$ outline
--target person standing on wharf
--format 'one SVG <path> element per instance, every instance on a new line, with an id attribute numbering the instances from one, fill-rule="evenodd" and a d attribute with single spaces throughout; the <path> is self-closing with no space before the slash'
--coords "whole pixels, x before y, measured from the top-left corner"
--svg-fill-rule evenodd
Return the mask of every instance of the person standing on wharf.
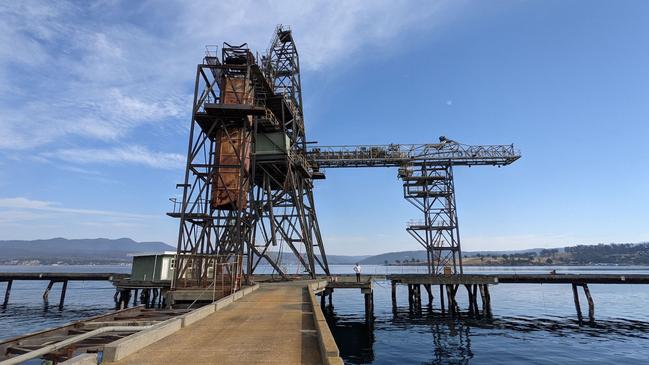
<path id="1" fill-rule="evenodd" d="M 356 263 L 356 264 L 353 269 L 356 274 L 356 278 L 357 282 L 360 282 L 361 269 L 361 265 L 360 267 L 359 263 Z"/>

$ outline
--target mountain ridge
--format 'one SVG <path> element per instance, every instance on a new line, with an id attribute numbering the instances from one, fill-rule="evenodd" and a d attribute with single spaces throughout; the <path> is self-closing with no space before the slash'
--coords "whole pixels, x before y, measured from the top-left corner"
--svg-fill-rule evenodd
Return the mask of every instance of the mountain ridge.
<path id="1" fill-rule="evenodd" d="M 109 239 L 105 238 L 83 239 L 69 239 L 58 237 L 49 239 L 29 240 L 0 240 L 0 264 L 18 265 L 23 264 L 101 264 L 130 263 L 134 254 L 168 251 L 175 251 L 175 247 L 163 242 L 138 242 L 128 238 Z M 516 265 L 545 263 L 549 257 L 551 262 L 571 264 L 578 263 L 622 263 L 649 264 L 649 243 L 580 245 L 557 248 L 535 248 L 518 250 L 464 251 L 461 256 L 469 262 L 475 261 L 481 264 L 512 264 Z M 327 255 L 327 262 L 332 265 L 352 265 L 356 263 L 368 265 L 420 264 L 427 260 L 426 250 L 411 250 L 390 252 L 374 255 Z M 296 258 L 290 253 L 273 252 L 267 252 L 277 260 L 277 255 L 281 255 L 280 263 L 285 264 L 297 264 Z"/>
<path id="2" fill-rule="evenodd" d="M 0 263 L 6 264 L 37 263 L 49 264 L 56 263 L 107 263 L 130 262 L 133 254 L 148 252 L 154 252 L 174 250 L 175 248 L 163 242 L 137 242 L 129 238 L 109 239 L 105 238 L 85 239 L 68 239 L 60 237 L 50 239 L 28 240 L 0 240 L 0 252 L 2 252 Z"/>

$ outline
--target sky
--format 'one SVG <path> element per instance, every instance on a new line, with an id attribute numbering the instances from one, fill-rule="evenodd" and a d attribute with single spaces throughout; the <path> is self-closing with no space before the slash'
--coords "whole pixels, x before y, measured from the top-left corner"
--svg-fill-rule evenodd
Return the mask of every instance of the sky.
<path id="1" fill-rule="evenodd" d="M 649 1 L 360 1 L 331 2 L 245 1 L 106 1 L 83 2 L 17 1 L 0 3 L 0 239 L 129 237 L 139 241 L 161 241 L 176 245 L 178 221 L 165 215 L 183 177 L 195 69 L 208 45 L 246 42 L 261 54 L 267 48 L 275 25 L 291 25 L 300 55 L 307 137 L 324 145 L 436 142 L 440 134 L 466 144 L 515 144 L 524 157 L 509 167 L 456 168 L 455 181 L 462 248 L 468 251 L 649 241 Z M 326 249 L 331 254 L 371 254 L 422 248 L 404 231 L 407 220 L 420 218 L 417 210 L 404 200 L 394 168 L 327 170 L 327 180 L 315 182 L 316 206 Z"/>

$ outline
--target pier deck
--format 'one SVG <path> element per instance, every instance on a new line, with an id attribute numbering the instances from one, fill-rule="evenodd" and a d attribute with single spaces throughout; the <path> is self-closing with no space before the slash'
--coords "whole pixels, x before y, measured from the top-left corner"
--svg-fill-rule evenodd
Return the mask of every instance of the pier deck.
<path id="1" fill-rule="evenodd" d="M 387 275 L 385 279 L 404 284 L 425 284 L 440 285 L 461 284 L 465 285 L 480 284 L 577 284 L 649 284 L 649 275 L 645 274 L 603 274 L 599 273 L 591 274 L 568 274 L 559 273 L 555 274 L 495 274 L 489 275 L 475 274 L 453 275 L 437 275 L 413 274 L 397 274 Z"/>
<path id="2" fill-rule="evenodd" d="M 59 308 L 63 309 L 68 283 L 70 281 L 109 281 L 114 282 L 128 277 L 128 274 L 112 273 L 68 273 L 46 272 L 2 272 L 0 275 L 0 283 L 6 283 L 4 299 L 1 306 L 2 308 L 6 308 L 8 305 L 13 282 L 26 280 L 31 281 L 50 281 L 42 296 L 47 305 L 49 294 L 54 284 L 61 283 L 61 293 L 59 301 Z"/>
<path id="3" fill-rule="evenodd" d="M 0 272 L 0 281 L 21 280 L 40 280 L 47 281 L 45 280 L 62 281 L 113 281 L 122 279 L 128 277 L 128 274 L 116 273 L 76 273 L 54 272 Z"/>
<path id="4" fill-rule="evenodd" d="M 406 285 L 408 289 L 408 303 L 410 308 L 421 309 L 422 303 L 422 285 L 427 293 L 429 306 L 431 306 L 436 292 L 433 287 L 437 286 L 439 290 L 438 298 L 441 312 L 444 313 L 447 308 L 450 314 L 458 314 L 460 309 L 456 300 L 456 295 L 460 287 L 465 286 L 468 295 L 469 309 L 469 315 L 484 315 L 491 316 L 491 302 L 489 290 L 489 285 L 504 284 L 570 284 L 572 288 L 573 298 L 579 322 L 583 319 L 578 290 L 581 286 L 588 305 L 588 318 L 593 323 L 595 319 L 595 308 L 588 284 L 649 284 L 649 274 L 603 274 L 599 273 L 585 274 L 564 274 L 551 272 L 546 274 L 495 274 L 489 275 L 475 274 L 453 275 L 392 274 L 385 277 L 392 283 L 392 299 L 393 309 L 397 304 L 397 285 Z M 482 302 L 482 312 L 477 304 L 480 298 Z"/>
<path id="5" fill-rule="evenodd" d="M 258 290 L 242 298 L 231 305 L 161 340 L 134 353 L 120 361 L 110 364 L 165 364 L 170 363 L 205 364 L 323 364 L 312 304 L 309 297 L 308 282 L 301 281 L 288 283 L 269 283 L 261 285 Z"/>

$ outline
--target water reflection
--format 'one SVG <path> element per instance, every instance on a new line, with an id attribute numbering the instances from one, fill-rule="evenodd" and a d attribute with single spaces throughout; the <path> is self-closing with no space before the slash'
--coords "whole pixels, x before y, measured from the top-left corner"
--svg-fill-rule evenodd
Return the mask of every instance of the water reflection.
<path id="1" fill-rule="evenodd" d="M 380 325 L 396 328 L 412 328 L 415 326 L 427 327 L 428 331 L 431 335 L 433 348 L 433 359 L 424 363 L 429 364 L 456 364 L 460 365 L 467 364 L 474 356 L 471 350 L 471 325 L 461 317 L 447 315 L 437 311 L 433 311 L 429 307 L 419 311 L 413 311 L 412 309 L 404 310 L 399 308 L 394 310 L 392 317 Z"/>
<path id="2" fill-rule="evenodd" d="M 375 339 L 373 326 L 367 323 L 363 317 L 338 315 L 333 306 L 328 305 L 322 309 L 326 316 L 328 324 L 339 348 L 340 352 L 346 363 L 355 364 L 365 364 L 374 362 L 374 352 L 373 347 Z"/>
<path id="3" fill-rule="evenodd" d="M 578 335 L 583 338 L 588 338 L 592 341 L 627 341 L 631 339 L 649 340 L 649 323 L 641 321 L 619 319 L 598 321 L 581 325 L 576 319 L 561 317 L 496 316 L 492 318 L 469 316 L 467 312 L 455 317 L 425 307 L 420 311 L 413 311 L 406 307 L 400 307 L 388 314 L 379 315 L 372 326 L 367 325 L 362 314 L 340 314 L 332 307 L 326 306 L 325 310 L 328 322 L 346 364 L 392 363 L 381 359 L 387 351 L 397 353 L 391 355 L 400 359 L 400 363 L 449 364 L 467 364 L 474 363 L 475 355 L 472 349 L 472 340 L 486 336 L 505 343 L 517 340 L 527 341 L 531 338 L 566 337 Z M 420 342 L 423 334 L 425 347 L 410 345 L 408 341 L 409 336 L 419 337 Z M 376 340 L 380 335 L 382 342 L 378 350 Z M 392 346 L 393 341 L 407 342 Z"/>

